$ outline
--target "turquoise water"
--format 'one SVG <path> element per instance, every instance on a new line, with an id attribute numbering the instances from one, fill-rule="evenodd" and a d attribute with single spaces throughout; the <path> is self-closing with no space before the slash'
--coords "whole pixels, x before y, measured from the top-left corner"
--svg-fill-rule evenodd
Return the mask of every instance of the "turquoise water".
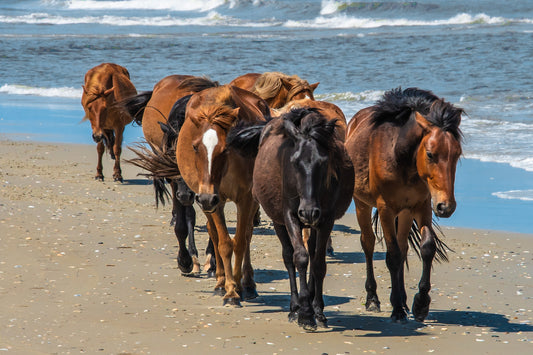
<path id="1" fill-rule="evenodd" d="M 397 1 L 243 0 L 148 1 L 134 0 L 6 0 L 0 2 L 0 134 L 9 138 L 92 144 L 88 122 L 79 123 L 84 114 L 79 103 L 84 73 L 101 62 L 114 62 L 127 67 L 138 90 L 150 90 L 157 81 L 170 74 L 206 75 L 224 84 L 246 72 L 280 71 L 301 76 L 312 83 L 321 82 L 315 93 L 318 99 L 334 102 L 350 117 L 362 108 L 373 104 L 383 92 L 392 88 L 414 86 L 429 90 L 466 110 L 461 126 L 465 136 L 463 161 L 457 173 L 457 198 L 459 205 L 453 217 L 439 223 L 468 227 L 497 229 L 533 233 L 527 222 L 533 213 L 533 61 L 533 8 L 530 1 L 507 1 L 485 0 L 461 1 L 427 0 L 412 2 Z M 127 127 L 126 142 L 137 141 L 141 133 L 139 127 Z"/>

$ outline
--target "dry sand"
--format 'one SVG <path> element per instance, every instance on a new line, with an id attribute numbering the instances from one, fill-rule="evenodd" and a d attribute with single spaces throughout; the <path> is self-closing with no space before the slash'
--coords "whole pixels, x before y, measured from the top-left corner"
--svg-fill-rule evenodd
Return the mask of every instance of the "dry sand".
<path id="1" fill-rule="evenodd" d="M 278 240 L 264 214 L 262 227 L 256 229 L 252 243 L 252 258 L 260 297 L 237 308 L 223 307 L 221 298 L 212 295 L 215 279 L 185 277 L 180 274 L 175 259 L 177 248 L 173 231 L 169 224 L 170 210 L 168 206 L 155 211 L 152 188 L 135 167 L 123 164 L 124 184 L 112 183 L 112 163 L 107 156 L 104 162 L 105 183 L 95 181 L 96 146 L 43 144 L 0 140 L 0 352 L 12 354 L 167 354 L 184 353 L 271 354 L 448 353 L 465 354 L 531 352 L 533 339 L 532 235 L 490 231 L 444 228 L 448 245 L 455 250 L 448 263 L 434 265 L 432 277 L 432 303 L 429 317 L 423 324 L 410 319 L 407 324 L 390 323 L 389 279 L 384 260 L 384 246 L 376 247 L 378 290 L 382 303 L 382 313 L 367 313 L 364 308 L 365 265 L 354 215 L 347 215 L 337 223 L 333 236 L 336 256 L 328 259 L 328 272 L 325 282 L 325 311 L 330 327 L 309 334 L 288 321 L 289 287 Z M 421 272 L 420 263 L 415 255 L 410 255 L 410 270 L 405 274 L 409 301 L 414 296 Z M 204 215 L 199 213 L 196 235 L 202 258 L 207 239 Z M 228 212 L 229 228 L 234 232 L 235 212 Z"/>

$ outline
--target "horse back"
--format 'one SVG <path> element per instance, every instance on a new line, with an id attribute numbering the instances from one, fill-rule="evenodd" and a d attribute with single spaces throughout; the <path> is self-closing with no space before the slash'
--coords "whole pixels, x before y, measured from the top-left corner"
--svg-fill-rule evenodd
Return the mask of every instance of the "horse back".
<path id="1" fill-rule="evenodd" d="M 244 89 L 250 91 L 252 90 L 257 80 L 261 75 L 260 73 L 248 73 L 243 75 L 242 75 L 232 80 L 229 84 L 229 85 L 236 86 L 242 89 Z"/>

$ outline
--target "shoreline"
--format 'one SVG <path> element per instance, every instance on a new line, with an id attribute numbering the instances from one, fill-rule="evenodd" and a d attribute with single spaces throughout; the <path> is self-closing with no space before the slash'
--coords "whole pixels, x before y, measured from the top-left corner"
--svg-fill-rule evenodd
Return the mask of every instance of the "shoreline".
<path id="1" fill-rule="evenodd" d="M 96 151 L 95 146 L 25 142 L 0 140 L 0 241 L 0 350 L 16 354 L 130 353 L 135 354 L 220 351 L 230 354 L 317 353 L 405 353 L 413 351 L 443 353 L 496 353 L 526 351 L 533 342 L 533 286 L 531 282 L 533 235 L 487 230 L 443 227 L 447 244 L 455 251 L 449 254 L 450 262 L 433 265 L 430 315 L 423 324 L 410 319 L 406 324 L 390 323 L 389 284 L 384 245 L 376 244 L 375 267 L 382 313 L 369 313 L 364 310 L 365 265 L 355 215 L 347 214 L 336 223 L 333 233 L 334 257 L 327 259 L 328 269 L 324 287 L 325 312 L 330 327 L 309 334 L 287 320 L 290 296 L 287 273 L 282 261 L 279 243 L 267 218 L 254 231 L 251 248 L 259 298 L 244 303 L 242 308 L 223 307 L 221 299 L 211 294 L 215 281 L 204 276 L 193 278 L 181 275 L 176 264 L 177 243 L 170 225 L 170 206 L 155 208 L 152 188 L 145 179 L 137 177 L 137 168 L 123 163 L 124 184 L 110 182 L 112 165 L 107 155 L 104 161 L 105 183 L 94 181 Z M 421 263 L 411 251 L 405 281 L 410 306 L 421 274 Z M 196 240 L 202 261 L 207 238 L 204 213 L 197 214 Z M 230 232 L 234 231 L 236 216 L 233 204 L 228 204 L 226 215 Z M 126 148 L 123 156 L 131 154 Z"/>

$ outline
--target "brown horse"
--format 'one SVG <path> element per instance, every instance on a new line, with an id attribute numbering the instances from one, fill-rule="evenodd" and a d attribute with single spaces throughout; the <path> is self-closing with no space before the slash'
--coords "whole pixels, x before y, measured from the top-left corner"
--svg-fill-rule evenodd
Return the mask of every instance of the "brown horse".
<path id="1" fill-rule="evenodd" d="M 286 74 L 278 72 L 267 72 L 262 74 L 256 73 L 249 73 L 235 78 L 230 84 L 252 92 L 265 100 L 268 104 L 270 108 L 276 109 L 282 107 L 291 101 L 307 98 L 314 100 L 313 92 L 320 83 L 311 84 L 295 75 L 290 76 Z"/>
<path id="2" fill-rule="evenodd" d="M 254 141 L 256 157 L 253 175 L 253 194 L 274 223 L 274 227 L 282 246 L 282 254 L 290 279 L 291 296 L 289 321 L 298 320 L 298 324 L 307 330 L 314 330 L 319 325 L 327 328 L 327 320 L 323 312 L 323 282 L 326 272 L 326 248 L 335 220 L 341 217 L 349 206 L 353 190 L 354 168 L 341 140 L 338 135 L 336 121 L 326 118 L 316 109 L 299 108 L 291 110 L 279 118 L 274 118 L 265 126 L 246 128 L 239 132 L 232 132 L 229 143 L 230 148 L 249 147 L 250 141 Z M 311 231 L 307 249 L 305 248 L 302 233 L 305 228 Z M 296 283 L 295 263 L 298 271 L 300 282 L 300 293 Z M 310 260 L 309 281 L 307 277 L 307 268 Z M 248 148 L 242 154 L 254 154 Z"/>
<path id="3" fill-rule="evenodd" d="M 141 93 L 120 103 L 135 117 L 135 122 L 142 126 L 145 139 L 152 148 L 153 153 L 141 148 L 132 150 L 137 154 L 137 158 L 128 161 L 133 164 L 147 170 L 153 170 L 148 166 L 151 154 L 161 154 L 167 157 L 175 163 L 175 147 L 163 143 L 165 135 L 171 132 L 164 132 L 162 128 L 168 130 L 172 128 L 165 125 L 171 118 L 180 114 L 180 103 L 187 104 L 186 98 L 192 94 L 210 87 L 217 87 L 218 83 L 203 77 L 197 77 L 189 75 L 170 75 L 159 81 L 154 87 L 153 91 Z M 172 192 L 171 196 L 173 205 L 171 226 L 174 223 L 174 229 L 179 245 L 179 251 L 177 259 L 179 269 L 185 274 L 197 274 L 201 271 L 194 237 L 195 211 L 193 205 L 195 195 L 188 187 L 179 175 L 169 180 Z M 156 195 L 156 207 L 159 202 L 165 204 L 165 197 L 168 193 L 164 185 L 164 179 L 153 176 Z M 206 251 L 207 259 L 206 263 L 208 275 L 214 276 L 214 254 L 212 243 L 208 243 L 208 247 Z M 188 247 L 184 244 L 188 239 Z"/>
<path id="4" fill-rule="evenodd" d="M 120 162 L 121 148 L 125 126 L 132 121 L 132 117 L 124 110 L 114 104 L 117 102 L 137 94 L 135 87 L 131 82 L 129 74 L 126 68 L 112 63 L 103 63 L 91 69 L 86 73 L 83 88 L 81 103 L 85 111 L 85 115 L 84 120 L 89 119 L 91 124 L 93 140 L 97 143 L 97 150 L 98 158 L 95 179 L 104 181 L 102 161 L 102 157 L 106 147 L 110 151 L 111 158 L 115 160 L 113 177 L 115 181 L 124 181 L 121 173 Z"/>
<path id="5" fill-rule="evenodd" d="M 249 299 L 257 296 L 250 256 L 250 243 L 253 227 L 253 218 L 259 207 L 251 194 L 252 184 L 253 159 L 243 157 L 230 149 L 226 149 L 226 138 L 231 128 L 241 122 L 257 123 L 265 120 L 270 115 L 267 103 L 253 93 L 233 86 L 225 85 L 207 89 L 192 95 L 186 105 L 183 121 L 179 123 L 177 129 L 176 164 L 168 164 L 168 159 L 161 159 L 153 165 L 161 164 L 161 168 L 154 173 L 174 176 L 179 173 L 188 185 L 196 194 L 196 200 L 206 215 L 208 233 L 215 246 L 217 282 L 215 288 L 215 294 L 224 295 L 224 304 L 240 306 L 240 299 Z M 229 199 L 237 205 L 237 226 L 234 239 L 230 238 L 227 228 L 224 213 L 224 206 Z M 231 258 L 235 253 L 235 263 L 233 269 Z"/>
<path id="6" fill-rule="evenodd" d="M 419 285 L 419 292 L 415 295 L 412 310 L 416 321 L 424 321 L 429 311 L 430 271 L 435 254 L 446 261 L 446 246 L 437 237 L 432 225 L 432 211 L 439 217 L 448 217 L 455 211 L 454 185 L 456 165 L 461 154 L 461 133 L 459 126 L 463 110 L 448 103 L 428 91 L 411 88 L 402 91 L 398 88 L 385 93 L 382 99 L 372 106 L 359 111 L 350 121 L 345 145 L 354 165 L 356 174 L 353 198 L 361 231 L 361 242 L 366 256 L 367 278 L 365 286 L 367 293 L 366 309 L 372 311 L 380 311 L 380 304 L 376 291 L 376 283 L 373 272 L 373 255 L 375 240 L 371 219 L 372 207 L 377 208 L 387 248 L 386 263 L 390 271 L 392 287 L 390 299 L 393 309 L 391 317 L 393 321 L 405 321 L 407 316 L 406 293 L 404 283 L 404 265 L 406 261 L 411 229 L 419 231 L 419 254 L 423 262 L 423 270 Z"/>

